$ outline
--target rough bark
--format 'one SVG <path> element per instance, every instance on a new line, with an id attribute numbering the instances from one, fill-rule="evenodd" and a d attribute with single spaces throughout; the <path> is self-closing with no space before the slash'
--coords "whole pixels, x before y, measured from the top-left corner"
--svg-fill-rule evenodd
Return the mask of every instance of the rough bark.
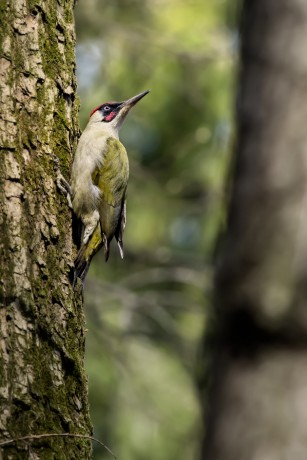
<path id="1" fill-rule="evenodd" d="M 57 164 L 64 176 L 69 177 L 69 167 L 77 139 L 78 131 L 75 71 L 73 0 L 0 0 L 0 47 L 1 51 L 0 72 L 1 85 L 0 142 L 1 155 L 0 172 L 1 279 L 0 284 L 1 318 L 0 343 L 0 441 L 34 434 L 51 433 L 75 433 L 89 435 L 91 430 L 88 412 L 87 383 L 83 365 L 84 351 L 84 319 L 80 295 L 75 297 L 69 281 L 74 251 L 71 226 L 71 214 L 65 198 L 58 193 L 55 183 Z M 0 447 L 0 457 L 4 459 L 91 459 L 91 447 L 88 440 L 65 438 L 47 438 L 9 444 Z"/>
<path id="2" fill-rule="evenodd" d="M 307 3 L 302 0 L 286 1 L 246 0 L 243 8 L 241 68 L 238 103 L 238 140 L 227 231 L 221 246 L 215 288 L 215 316 L 211 323 L 205 344 L 206 368 L 201 380 L 203 394 L 210 388 L 209 394 L 203 398 L 207 410 L 205 419 L 206 431 L 202 458 L 208 460 L 275 460 L 286 459 L 305 460 L 307 448 L 306 422 L 307 416 L 307 230 L 307 37 Z M 216 350 L 209 359 L 208 351 Z"/>

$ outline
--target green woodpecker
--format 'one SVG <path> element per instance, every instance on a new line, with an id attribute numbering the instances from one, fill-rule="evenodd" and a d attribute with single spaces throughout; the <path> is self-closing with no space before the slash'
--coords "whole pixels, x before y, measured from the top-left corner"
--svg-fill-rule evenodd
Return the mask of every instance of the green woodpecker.
<path id="1" fill-rule="evenodd" d="M 115 237 L 121 257 L 124 257 L 122 236 L 126 221 L 126 193 L 129 174 L 129 164 L 126 149 L 119 140 L 119 131 L 130 109 L 150 91 L 145 91 L 123 102 L 111 102 L 100 105 L 91 112 L 89 121 L 80 138 L 77 148 L 72 167 L 71 195 L 73 212 L 82 220 L 83 230 L 81 246 L 75 261 L 75 281 L 78 276 L 83 282 L 92 259 L 103 245 L 106 261 L 108 260 L 111 240 Z"/>

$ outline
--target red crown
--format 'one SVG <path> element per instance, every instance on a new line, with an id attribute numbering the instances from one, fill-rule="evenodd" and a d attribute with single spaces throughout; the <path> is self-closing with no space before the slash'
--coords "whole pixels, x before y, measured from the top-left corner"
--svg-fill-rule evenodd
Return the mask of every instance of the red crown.
<path id="1" fill-rule="evenodd" d="M 106 104 L 110 104 L 111 105 L 117 103 L 114 101 L 110 101 L 112 102 L 108 102 L 101 104 L 92 110 L 90 114 L 90 117 L 98 110 L 104 105 Z"/>
<path id="2" fill-rule="evenodd" d="M 90 116 L 91 117 L 95 112 L 101 108 L 103 104 L 102 104 L 98 106 L 91 111 Z"/>

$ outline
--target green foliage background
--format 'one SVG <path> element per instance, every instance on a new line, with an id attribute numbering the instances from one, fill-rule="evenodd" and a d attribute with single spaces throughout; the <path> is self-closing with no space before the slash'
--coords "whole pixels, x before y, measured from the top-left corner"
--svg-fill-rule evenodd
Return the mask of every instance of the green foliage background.
<path id="1" fill-rule="evenodd" d="M 202 434 L 201 411 L 194 377 L 198 348 L 204 332 L 207 306 L 210 296 L 215 241 L 224 216 L 224 183 L 230 156 L 237 43 L 236 16 L 237 3 L 224 0 L 79 0 L 76 9 L 77 41 L 77 69 L 81 110 L 81 127 L 85 126 L 90 110 L 99 104 L 111 100 L 124 100 L 146 89 L 152 90 L 130 113 L 121 132 L 121 139 L 128 151 L 131 169 L 128 196 L 128 219 L 125 235 L 125 260 L 120 259 L 117 249 L 113 244 L 109 264 L 104 263 L 102 254 L 97 256 L 90 270 L 85 288 L 87 323 L 87 366 L 89 377 L 91 412 L 96 436 L 113 449 L 120 459 L 192 460 L 197 458 Z M 110 455 L 95 445 L 95 460 L 108 459 Z"/>

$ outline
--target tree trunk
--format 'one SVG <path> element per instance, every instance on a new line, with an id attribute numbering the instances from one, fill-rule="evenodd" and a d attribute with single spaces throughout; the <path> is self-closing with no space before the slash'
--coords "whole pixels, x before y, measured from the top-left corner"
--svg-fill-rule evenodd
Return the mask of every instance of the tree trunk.
<path id="1" fill-rule="evenodd" d="M 307 449 L 306 423 L 307 415 L 307 163 L 307 2 L 300 0 L 287 1 L 245 0 L 242 25 L 242 60 L 238 107 L 238 141 L 227 231 L 220 248 L 215 290 L 215 319 L 211 321 L 205 346 L 206 360 L 208 352 L 214 350 L 211 364 L 207 365 L 201 382 L 203 391 L 210 387 L 209 394 L 204 399 L 204 404 L 209 407 L 205 420 L 206 432 L 202 458 L 208 460 L 305 460 Z"/>
<path id="2" fill-rule="evenodd" d="M 91 431 L 87 398 L 87 382 L 84 370 L 84 319 L 80 295 L 74 296 L 69 279 L 73 264 L 73 251 L 71 216 L 65 197 L 59 194 L 55 184 L 57 165 L 65 177 L 69 179 L 69 167 L 76 144 L 78 132 L 78 105 L 75 98 L 76 83 L 75 74 L 73 0 L 0 0 L 1 20 L 0 32 L 1 64 L 0 70 L 1 86 L 0 143 L 1 152 L 0 171 L 1 278 L 0 383 L 0 443 L 20 437 L 48 433 L 75 433 L 89 435 Z M 0 457 L 4 459 L 91 459 L 91 447 L 89 441 L 70 437 L 47 437 L 2 445 Z"/>

